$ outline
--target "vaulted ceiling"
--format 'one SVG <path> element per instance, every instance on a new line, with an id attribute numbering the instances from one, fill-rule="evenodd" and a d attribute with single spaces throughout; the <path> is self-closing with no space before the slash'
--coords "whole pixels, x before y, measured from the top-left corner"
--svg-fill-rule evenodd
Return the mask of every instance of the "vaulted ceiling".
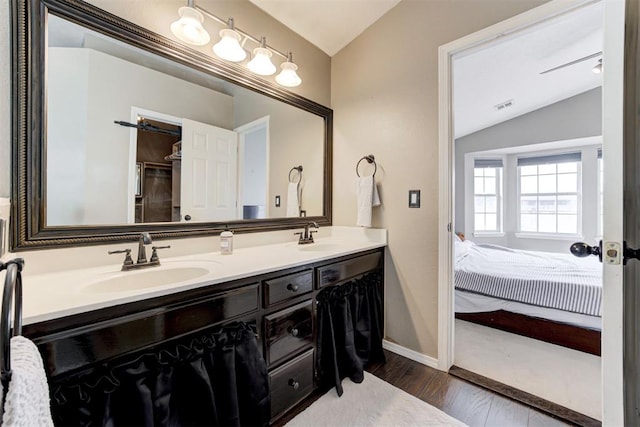
<path id="1" fill-rule="evenodd" d="M 454 57 L 454 111 L 455 135 L 459 137 L 527 113 L 602 85 L 602 76 L 591 72 L 601 55 L 545 74 L 541 72 L 602 51 L 603 35 L 603 4 L 597 2 L 495 41 Z M 400 0 L 249 0 L 331 56 L 335 54 L 397 4 Z M 508 103 L 506 108 L 498 107 Z"/>

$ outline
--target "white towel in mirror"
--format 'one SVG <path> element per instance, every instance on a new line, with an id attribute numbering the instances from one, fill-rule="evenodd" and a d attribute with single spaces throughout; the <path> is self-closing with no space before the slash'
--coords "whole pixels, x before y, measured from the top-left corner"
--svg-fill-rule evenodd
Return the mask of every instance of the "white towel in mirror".
<path id="1" fill-rule="evenodd" d="M 381 203 L 373 175 L 372 176 L 358 177 L 357 198 L 357 220 L 356 225 L 366 227 L 371 227 L 372 213 L 372 207 L 380 206 Z"/>
<path id="2" fill-rule="evenodd" d="M 299 184 L 290 182 L 288 186 L 287 198 L 286 205 L 286 217 L 298 217 L 300 213 L 299 212 L 300 207 L 298 194 Z"/>

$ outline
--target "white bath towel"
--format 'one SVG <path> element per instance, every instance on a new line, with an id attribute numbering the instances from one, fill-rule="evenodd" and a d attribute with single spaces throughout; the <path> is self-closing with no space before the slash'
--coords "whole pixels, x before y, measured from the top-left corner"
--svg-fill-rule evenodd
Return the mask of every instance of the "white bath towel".
<path id="1" fill-rule="evenodd" d="M 371 227 L 372 212 L 372 208 L 380 205 L 381 204 L 378 192 L 375 183 L 374 176 L 358 177 L 357 198 L 357 220 L 356 225 L 366 227 Z"/>
<path id="2" fill-rule="evenodd" d="M 10 342 L 11 377 L 8 387 L 2 420 L 2 427 L 8 427 L 53 426 L 50 408 L 49 390 L 41 356 L 33 342 L 22 336 L 14 336 Z"/>
<path id="3" fill-rule="evenodd" d="M 300 208 L 298 192 L 299 190 L 299 183 L 294 183 L 290 182 L 288 186 L 287 198 L 286 205 L 286 217 L 298 217 L 300 213 L 299 210 Z"/>

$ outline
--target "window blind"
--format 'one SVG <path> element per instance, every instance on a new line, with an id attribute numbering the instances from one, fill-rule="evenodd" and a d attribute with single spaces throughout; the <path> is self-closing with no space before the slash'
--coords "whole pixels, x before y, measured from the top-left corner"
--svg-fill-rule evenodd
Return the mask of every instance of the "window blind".
<path id="1" fill-rule="evenodd" d="M 503 163 L 502 159 L 491 159 L 481 158 L 478 158 L 474 159 L 474 167 L 477 168 L 482 168 L 503 167 Z"/>
<path id="2" fill-rule="evenodd" d="M 546 164 L 562 163 L 573 162 L 577 162 L 581 161 L 581 152 L 576 152 L 574 153 L 568 153 L 553 155 L 542 156 L 528 157 L 519 157 L 517 160 L 517 166 L 524 166 Z"/>

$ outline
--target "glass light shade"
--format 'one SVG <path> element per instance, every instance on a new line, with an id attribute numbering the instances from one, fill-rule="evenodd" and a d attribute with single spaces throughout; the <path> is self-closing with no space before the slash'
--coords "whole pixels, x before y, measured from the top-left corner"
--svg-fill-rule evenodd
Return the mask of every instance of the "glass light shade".
<path id="1" fill-rule="evenodd" d="M 241 36 L 235 31 L 231 29 L 222 29 L 219 34 L 222 39 L 212 47 L 214 52 L 219 58 L 234 62 L 239 62 L 245 59 L 247 55 L 246 51 L 240 45 Z"/>
<path id="2" fill-rule="evenodd" d="M 260 75 L 273 75 L 276 71 L 276 67 L 271 61 L 272 52 L 266 48 L 260 47 L 254 49 L 254 58 L 246 66 L 253 72 Z"/>
<path id="3" fill-rule="evenodd" d="M 203 28 L 204 16 L 197 10 L 189 6 L 185 6 L 178 9 L 180 17 L 177 21 L 173 22 L 170 27 L 173 34 L 180 40 L 186 43 L 199 46 L 207 44 L 210 40 L 210 36 L 207 31 Z"/>
<path id="4" fill-rule="evenodd" d="M 295 87 L 301 85 L 301 78 L 297 75 L 296 70 L 298 69 L 297 65 L 292 62 L 287 61 L 281 64 L 282 71 L 275 78 L 277 83 L 283 86 L 288 87 Z"/>

